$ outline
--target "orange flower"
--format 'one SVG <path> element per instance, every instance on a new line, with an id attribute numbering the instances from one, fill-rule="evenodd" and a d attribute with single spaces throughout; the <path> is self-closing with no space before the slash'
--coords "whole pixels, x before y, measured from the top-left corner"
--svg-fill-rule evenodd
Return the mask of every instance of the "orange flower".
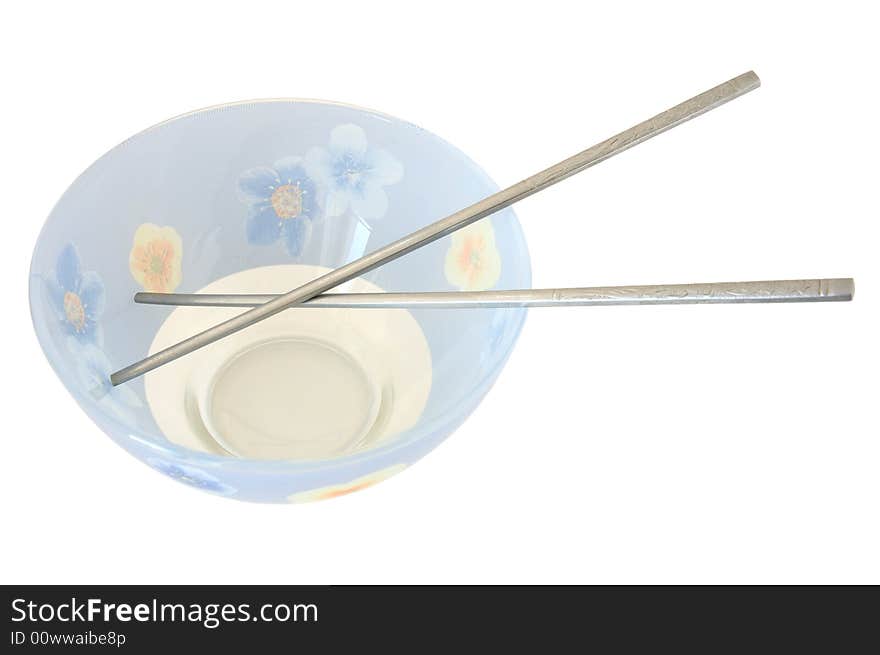
<path id="1" fill-rule="evenodd" d="M 451 244 L 446 256 L 445 265 L 445 274 L 449 283 L 464 291 L 478 291 L 492 288 L 498 281 L 501 271 L 501 258 L 495 244 L 494 230 L 490 221 L 482 220 L 458 231 L 451 236 Z"/>
<path id="2" fill-rule="evenodd" d="M 139 226 L 135 233 L 129 260 L 130 271 L 135 280 L 147 291 L 158 292 L 173 292 L 181 282 L 182 241 L 178 233 L 170 226 L 162 227 L 147 223 Z"/>
<path id="3" fill-rule="evenodd" d="M 392 476 L 406 468 L 407 464 L 397 464 L 342 484 L 328 486 L 297 493 L 288 497 L 288 502 L 297 503 L 331 499 L 361 490 L 374 485 Z"/>

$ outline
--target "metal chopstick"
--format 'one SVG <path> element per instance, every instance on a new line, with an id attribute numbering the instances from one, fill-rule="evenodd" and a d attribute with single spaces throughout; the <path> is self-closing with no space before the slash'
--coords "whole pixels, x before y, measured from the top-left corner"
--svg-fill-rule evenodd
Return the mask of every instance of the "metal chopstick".
<path id="1" fill-rule="evenodd" d="M 850 301 L 854 293 L 854 281 L 850 278 L 818 279 L 627 286 L 478 291 L 466 292 L 428 292 L 332 293 L 320 295 L 298 305 L 304 308 L 384 308 L 388 309 L 499 308 L 624 305 L 715 304 L 796 302 Z M 135 303 L 156 305 L 211 307 L 257 307 L 277 298 L 277 294 L 199 294 L 142 292 L 135 295 Z"/>
<path id="2" fill-rule="evenodd" d="M 113 385 L 121 384 L 282 311 L 291 306 L 300 303 L 449 234 L 644 141 L 759 87 L 761 82 L 754 72 L 749 71 L 690 99 L 534 175 L 449 216 L 416 231 L 272 300 L 216 325 L 115 372 L 109 377 Z"/>

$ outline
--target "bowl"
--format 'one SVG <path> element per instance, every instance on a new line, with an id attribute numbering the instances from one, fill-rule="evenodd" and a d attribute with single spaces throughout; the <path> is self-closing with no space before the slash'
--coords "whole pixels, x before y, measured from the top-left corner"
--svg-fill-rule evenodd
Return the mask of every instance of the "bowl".
<path id="1" fill-rule="evenodd" d="M 108 382 L 111 372 L 243 310 L 219 307 L 166 307 L 134 304 L 135 292 L 283 293 L 493 193 L 498 188 L 474 162 L 444 140 L 405 121 L 363 108 L 321 101 L 271 100 L 222 105 L 183 115 L 141 132 L 104 155 L 77 179 L 54 207 L 35 245 L 30 274 L 30 303 L 34 328 L 49 363 L 78 404 L 111 439 L 152 468 L 184 484 L 225 497 L 258 502 L 296 502 L 334 497 L 375 484 L 406 468 L 449 436 L 477 406 L 498 376 L 514 346 L 525 318 L 525 309 L 474 309 L 294 308 L 116 388 Z M 351 281 L 335 291 L 439 291 L 530 287 L 530 265 L 526 243 L 514 213 L 507 209 Z"/>

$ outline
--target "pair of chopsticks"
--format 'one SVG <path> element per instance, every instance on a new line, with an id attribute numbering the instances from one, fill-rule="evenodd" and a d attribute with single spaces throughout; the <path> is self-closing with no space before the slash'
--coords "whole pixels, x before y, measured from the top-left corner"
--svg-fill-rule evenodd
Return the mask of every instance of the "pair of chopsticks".
<path id="1" fill-rule="evenodd" d="M 111 384 L 119 385 L 294 306 L 315 307 L 525 307 L 569 305 L 819 301 L 852 299 L 851 279 L 784 281 L 624 287 L 467 292 L 324 294 L 337 286 L 458 230 L 655 136 L 760 87 L 760 79 L 751 70 L 698 95 L 491 196 L 281 295 L 221 295 L 137 293 L 134 300 L 148 304 L 253 307 L 247 311 L 149 356 L 112 374 Z"/>

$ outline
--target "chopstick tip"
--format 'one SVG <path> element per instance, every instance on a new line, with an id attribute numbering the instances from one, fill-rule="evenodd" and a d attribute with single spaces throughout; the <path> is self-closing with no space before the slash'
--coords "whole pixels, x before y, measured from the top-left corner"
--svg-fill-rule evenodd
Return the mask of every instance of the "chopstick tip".
<path id="1" fill-rule="evenodd" d="M 832 278 L 828 279 L 823 279 L 819 281 L 820 295 L 823 299 L 838 301 L 851 301 L 854 296 L 854 280 L 851 278 Z"/>
<path id="2" fill-rule="evenodd" d="M 837 292 L 844 300 L 849 301 L 853 300 L 855 292 L 854 278 L 844 278 L 842 279 L 832 280 L 831 283 L 832 290 Z"/>
<path id="3" fill-rule="evenodd" d="M 761 85 L 761 81 L 760 77 L 756 74 L 754 70 L 750 70 L 740 75 L 737 79 L 744 83 L 748 90 L 753 90 L 759 88 Z"/>

